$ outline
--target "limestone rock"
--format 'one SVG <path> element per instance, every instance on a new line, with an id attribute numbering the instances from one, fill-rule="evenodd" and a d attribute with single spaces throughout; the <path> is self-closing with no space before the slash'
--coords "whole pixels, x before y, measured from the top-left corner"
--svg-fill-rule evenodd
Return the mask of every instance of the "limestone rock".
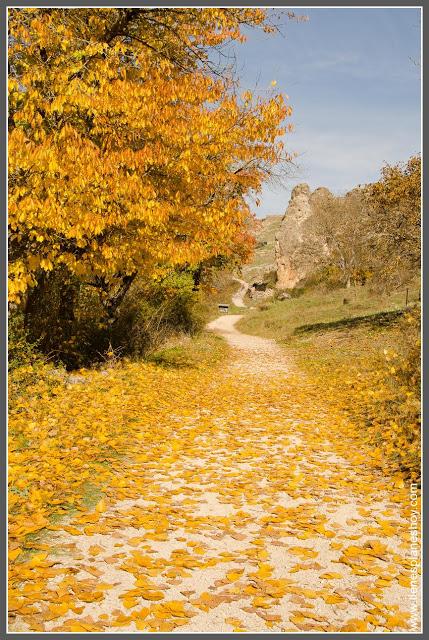
<path id="1" fill-rule="evenodd" d="M 277 274 L 276 289 L 293 289 L 313 271 L 317 263 L 317 256 L 323 253 L 327 248 L 314 246 L 314 251 L 303 250 L 304 245 L 308 246 L 312 244 L 311 231 L 311 219 L 314 214 L 314 205 L 319 198 L 329 195 L 329 190 L 323 187 L 316 189 L 312 194 L 308 185 L 304 183 L 296 186 L 292 191 L 290 201 L 276 236 L 275 250 Z"/>
<path id="2" fill-rule="evenodd" d="M 250 299 L 258 301 L 259 300 L 265 300 L 273 297 L 274 293 L 274 289 L 270 288 L 265 282 L 255 282 L 248 290 L 248 295 Z"/>
<path id="3" fill-rule="evenodd" d="M 277 300 L 281 301 L 291 299 L 291 295 L 287 292 L 285 291 L 283 291 L 279 293 L 277 297 Z"/>

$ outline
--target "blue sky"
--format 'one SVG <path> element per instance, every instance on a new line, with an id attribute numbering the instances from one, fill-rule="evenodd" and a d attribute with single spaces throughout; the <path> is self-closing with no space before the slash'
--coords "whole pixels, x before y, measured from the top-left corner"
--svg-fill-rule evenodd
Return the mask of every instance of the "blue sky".
<path id="1" fill-rule="evenodd" d="M 265 186 L 257 214 L 259 218 L 272 213 L 284 213 L 292 187 L 300 182 L 308 182 L 311 188 L 325 186 L 338 194 L 359 184 L 377 180 L 382 163 L 402 161 L 420 150 L 420 68 L 411 60 L 420 61 L 420 10 L 411 8 L 362 9 L 306 9 L 301 7 L 295 10 L 296 14 L 309 16 L 309 22 L 292 22 L 284 19 L 283 36 L 251 31 L 245 44 L 235 46 L 237 69 L 242 87 L 267 95 L 272 79 L 277 81 L 276 89 L 288 95 L 293 114 L 291 120 L 296 131 L 285 136 L 287 150 L 298 153 L 297 168 L 281 187 Z"/>

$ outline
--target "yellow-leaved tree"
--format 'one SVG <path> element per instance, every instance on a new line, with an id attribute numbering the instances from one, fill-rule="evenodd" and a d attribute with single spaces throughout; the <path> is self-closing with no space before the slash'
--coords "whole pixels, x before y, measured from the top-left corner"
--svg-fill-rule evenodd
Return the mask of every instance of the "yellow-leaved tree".
<path id="1" fill-rule="evenodd" d="M 234 249 L 234 243 L 245 231 L 250 212 L 245 196 L 259 191 L 263 182 L 285 156 L 280 138 L 290 111 L 281 94 L 255 100 L 249 92 L 238 96 L 233 73 L 214 64 L 212 51 L 233 40 L 243 41 L 242 25 L 272 30 L 267 12 L 261 9 L 59 8 L 15 8 L 9 14 L 9 184 L 10 265 L 9 299 L 18 304 L 27 302 L 51 271 L 60 275 L 65 317 L 73 313 L 73 298 L 67 287 L 70 277 L 97 288 L 107 316 L 112 319 L 136 273 L 148 278 L 177 265 L 194 265 Z"/>
<path id="2" fill-rule="evenodd" d="M 418 153 L 405 162 L 382 167 L 380 180 L 367 186 L 366 193 L 370 227 L 372 233 L 368 245 L 370 252 L 370 266 L 381 287 L 388 289 L 396 288 L 419 277 L 420 271 L 421 249 L 421 157 Z"/>

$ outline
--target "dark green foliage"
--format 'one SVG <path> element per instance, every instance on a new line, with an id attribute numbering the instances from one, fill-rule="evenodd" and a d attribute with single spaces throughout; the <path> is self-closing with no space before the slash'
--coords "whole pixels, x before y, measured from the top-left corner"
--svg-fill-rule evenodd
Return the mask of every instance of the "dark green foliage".
<path id="1" fill-rule="evenodd" d="M 144 357 L 163 343 L 170 336 L 181 333 L 192 335 L 199 331 L 205 321 L 199 303 L 199 294 L 195 289 L 192 271 L 177 272 L 173 271 L 161 280 L 148 282 L 136 279 L 128 291 L 113 318 L 108 315 L 100 297 L 100 290 L 80 283 L 63 272 L 52 272 L 43 277 L 31 292 L 22 311 L 18 314 L 22 325 L 19 335 L 15 329 L 10 333 L 12 362 L 26 361 L 26 352 L 45 354 L 51 361 L 63 363 L 69 370 L 102 362 L 113 352 L 117 356 Z"/>

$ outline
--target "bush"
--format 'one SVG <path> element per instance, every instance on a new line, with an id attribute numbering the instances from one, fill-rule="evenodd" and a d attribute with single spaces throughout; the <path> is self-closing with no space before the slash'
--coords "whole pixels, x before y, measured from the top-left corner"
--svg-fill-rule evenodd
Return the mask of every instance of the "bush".
<path id="1" fill-rule="evenodd" d="M 179 334 L 194 335 L 204 326 L 204 315 L 199 299 L 198 293 L 193 290 L 193 281 L 190 273 L 172 273 L 161 281 L 149 283 L 138 283 L 125 300 L 116 321 L 111 328 L 110 339 L 113 347 L 121 350 L 121 355 L 128 355 L 132 357 L 139 357 L 147 355 L 157 349 L 170 337 Z"/>
<path id="2" fill-rule="evenodd" d="M 37 350 L 37 346 L 29 341 L 24 326 L 23 314 L 18 309 L 14 309 L 9 312 L 8 327 L 8 390 L 9 404 L 13 405 L 28 394 L 38 396 L 44 393 L 50 393 L 63 383 L 64 373 L 62 368 L 54 368 L 41 353 Z"/>
<path id="3" fill-rule="evenodd" d="M 24 327 L 24 320 L 22 312 L 18 310 L 13 310 L 9 312 L 8 323 L 8 369 L 9 373 L 21 367 L 36 364 L 37 362 L 41 363 L 45 361 L 37 350 L 37 345 L 30 342 L 26 331 Z"/>
<path id="4" fill-rule="evenodd" d="M 401 472 L 404 477 L 418 482 L 420 475 L 420 306 L 416 305 L 390 326 L 377 325 L 363 325 L 327 332 L 319 331 L 295 342 L 298 347 L 297 356 L 299 364 L 308 372 L 318 388 L 323 389 L 325 401 L 331 404 L 333 411 L 340 409 L 353 424 L 367 446 L 367 450 L 377 465 L 393 473 Z"/>
<path id="5" fill-rule="evenodd" d="M 266 302 L 262 302 L 257 305 L 257 309 L 260 311 L 265 311 L 269 309 L 270 308 L 270 304 Z"/>
<path id="6" fill-rule="evenodd" d="M 393 467 L 400 470 L 413 479 L 418 479 L 420 472 L 420 428 L 421 424 L 420 407 L 420 306 L 415 306 L 398 322 L 398 330 L 394 346 L 384 350 L 384 357 L 380 357 L 379 369 L 373 372 L 367 381 L 367 388 L 361 390 L 365 399 L 364 405 L 365 409 L 364 413 L 368 430 L 368 441 L 375 444 Z"/>
<path id="7" fill-rule="evenodd" d="M 94 287 L 85 286 L 73 281 L 66 281 L 62 273 L 50 273 L 36 290 L 32 292 L 25 307 L 26 315 L 22 312 L 18 314 L 11 329 L 10 367 L 21 362 L 29 362 L 37 353 L 57 363 L 61 362 L 69 370 L 104 362 L 107 353 L 113 352 L 117 356 L 143 357 L 161 345 L 168 337 L 181 333 L 191 335 L 199 331 L 204 321 L 198 294 L 194 289 L 192 273 L 172 271 L 162 279 L 148 282 L 137 279 L 127 293 L 113 322 L 108 321 L 97 291 Z"/>
<path id="8" fill-rule="evenodd" d="M 343 273 L 340 269 L 331 265 L 320 269 L 306 279 L 302 284 L 300 288 L 302 293 L 313 290 L 318 290 L 324 292 L 334 291 L 345 286 Z"/>
<path id="9" fill-rule="evenodd" d="M 417 304 L 405 313 L 399 324 L 400 332 L 395 351 L 386 353 L 386 359 L 391 362 L 390 373 L 394 384 L 399 386 L 414 394 L 418 397 L 420 395 L 421 381 L 421 314 L 420 305 Z"/>
<path id="10" fill-rule="evenodd" d="M 262 280 L 266 283 L 268 288 L 273 288 L 276 286 L 277 280 L 277 272 L 276 270 L 272 270 L 265 273 L 264 274 Z"/>

